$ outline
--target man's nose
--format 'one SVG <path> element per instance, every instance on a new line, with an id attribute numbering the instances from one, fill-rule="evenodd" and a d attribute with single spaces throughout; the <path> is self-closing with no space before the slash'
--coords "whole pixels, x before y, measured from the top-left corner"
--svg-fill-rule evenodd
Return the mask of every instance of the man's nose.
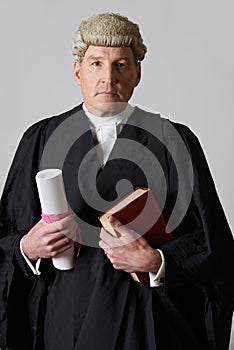
<path id="1" fill-rule="evenodd" d="M 114 68 L 112 65 L 108 65 L 104 68 L 103 72 L 103 76 L 102 81 L 104 83 L 115 84 L 117 82 L 115 69 Z"/>

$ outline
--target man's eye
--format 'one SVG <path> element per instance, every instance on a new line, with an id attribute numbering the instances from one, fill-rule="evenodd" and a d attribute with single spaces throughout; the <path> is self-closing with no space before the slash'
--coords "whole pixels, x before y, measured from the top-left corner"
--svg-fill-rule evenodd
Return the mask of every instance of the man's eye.
<path id="1" fill-rule="evenodd" d="M 124 68 L 126 66 L 125 63 L 119 62 L 117 64 L 118 69 L 119 68 Z"/>
<path id="2" fill-rule="evenodd" d="M 100 66 L 100 62 L 99 61 L 95 61 L 91 63 L 93 64 L 92 65 L 96 67 Z"/>

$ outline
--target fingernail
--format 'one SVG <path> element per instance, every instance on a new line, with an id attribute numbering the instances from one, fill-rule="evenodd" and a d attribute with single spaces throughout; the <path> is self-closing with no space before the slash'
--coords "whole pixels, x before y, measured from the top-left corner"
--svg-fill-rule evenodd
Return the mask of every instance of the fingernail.
<path id="1" fill-rule="evenodd" d="M 114 216 L 109 216 L 108 218 L 110 223 L 114 226 L 117 226 L 119 222 Z"/>

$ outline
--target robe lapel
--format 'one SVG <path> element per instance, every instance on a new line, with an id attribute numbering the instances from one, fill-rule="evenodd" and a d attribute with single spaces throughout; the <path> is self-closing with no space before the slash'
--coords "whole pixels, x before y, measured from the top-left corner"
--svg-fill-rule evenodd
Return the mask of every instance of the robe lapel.
<path id="1" fill-rule="evenodd" d="M 99 170 L 97 178 L 97 187 L 104 198 L 109 201 L 107 209 L 115 203 L 111 202 L 125 195 L 134 187 L 146 185 L 143 173 L 141 171 L 141 176 L 139 174 L 139 167 L 144 157 L 144 148 L 148 144 L 147 132 L 128 123 L 124 125 L 117 139 L 104 168 Z M 134 112 L 129 121 L 135 119 Z M 120 181 L 124 179 L 129 181 Z M 141 177 L 140 181 L 139 177 Z"/>
<path id="2" fill-rule="evenodd" d="M 163 140 L 162 125 L 160 117 L 141 110 L 137 108 L 136 109 L 119 135 L 107 162 L 104 168 L 98 173 L 97 182 L 97 187 L 104 198 L 108 201 L 110 201 L 109 205 L 105 210 L 114 204 L 114 201 L 119 200 L 134 188 L 139 187 L 149 187 L 157 198 L 159 206 L 163 208 L 165 203 L 168 183 L 168 170 L 167 151 L 162 141 Z"/>

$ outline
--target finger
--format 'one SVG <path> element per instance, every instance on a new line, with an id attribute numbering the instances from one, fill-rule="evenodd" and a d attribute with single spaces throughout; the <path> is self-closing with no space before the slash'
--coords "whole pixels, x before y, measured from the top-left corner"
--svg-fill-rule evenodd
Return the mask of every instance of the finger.
<path id="1" fill-rule="evenodd" d="M 49 243 L 45 246 L 46 251 L 51 253 L 53 254 L 57 254 L 68 249 L 74 245 L 74 242 L 66 237 L 62 236 L 64 237 L 59 239 L 60 240 L 53 241 Z"/>
<path id="2" fill-rule="evenodd" d="M 113 216 L 111 216 L 108 218 L 111 225 L 119 235 L 121 239 L 121 237 L 126 237 L 132 240 L 133 241 L 141 237 L 138 233 L 133 230 L 132 230 L 125 225 L 122 224 L 118 219 Z"/>
<path id="3" fill-rule="evenodd" d="M 66 251 L 71 248 L 71 247 L 75 245 L 73 243 L 71 246 L 70 242 L 69 244 L 67 244 L 57 247 L 53 246 L 51 247 L 47 247 L 47 249 L 45 253 L 45 257 L 51 257 L 49 258 L 55 257 L 60 254 Z"/>
<path id="4" fill-rule="evenodd" d="M 55 223 L 57 228 L 61 231 L 65 229 L 71 225 L 73 225 L 75 222 L 74 218 L 74 214 L 72 213 L 59 220 L 53 222 Z"/>
<path id="5" fill-rule="evenodd" d="M 40 229 L 41 233 L 46 234 L 54 233 L 59 232 L 59 231 L 55 224 L 53 223 L 49 223 L 49 224 L 42 222 L 40 225 Z"/>
<path id="6" fill-rule="evenodd" d="M 73 244 L 69 244 L 64 246 L 59 249 L 58 254 L 61 254 L 69 249 L 73 246 L 74 248 L 74 242 Z"/>
<path id="7" fill-rule="evenodd" d="M 112 227 L 115 228 L 122 226 L 122 224 L 118 219 L 111 215 L 111 216 L 108 217 L 108 219 Z"/>
<path id="8" fill-rule="evenodd" d="M 72 239 L 62 233 L 58 231 L 58 232 L 50 234 L 47 236 L 48 242 L 48 243 L 53 244 L 57 242 L 72 242 L 74 243 Z"/>
<path id="9" fill-rule="evenodd" d="M 59 231 L 62 233 L 75 241 L 77 238 L 77 234 L 79 237 L 79 228 L 77 222 L 76 222 L 74 214 L 71 214 L 58 221 L 54 222 L 54 224 L 58 231 Z"/>
<path id="10" fill-rule="evenodd" d="M 100 240 L 99 243 L 99 247 L 103 249 L 105 252 L 109 247 L 110 249 L 110 246 L 102 240 Z"/>
<path id="11" fill-rule="evenodd" d="M 100 237 L 103 242 L 109 247 L 115 247 L 120 245 L 121 243 L 118 238 L 119 237 L 114 237 L 108 232 L 102 228 L 100 232 Z"/>
<path id="12" fill-rule="evenodd" d="M 104 241 L 109 241 L 113 239 L 113 240 L 117 240 L 118 239 L 118 235 L 116 232 L 114 236 L 111 232 L 110 233 L 108 229 L 101 228 L 100 233 L 100 238 Z"/>
<path id="13" fill-rule="evenodd" d="M 63 222 L 65 221 L 62 222 L 62 220 L 64 220 L 64 219 L 57 221 L 56 221 L 49 224 L 47 224 L 53 226 L 56 230 L 57 231 L 63 232 L 66 231 L 69 226 L 67 221 Z"/>
<path id="14" fill-rule="evenodd" d="M 57 250 L 65 250 L 69 248 L 74 245 L 74 242 L 66 237 L 63 237 L 65 238 L 59 240 L 54 243 L 54 249 Z"/>

